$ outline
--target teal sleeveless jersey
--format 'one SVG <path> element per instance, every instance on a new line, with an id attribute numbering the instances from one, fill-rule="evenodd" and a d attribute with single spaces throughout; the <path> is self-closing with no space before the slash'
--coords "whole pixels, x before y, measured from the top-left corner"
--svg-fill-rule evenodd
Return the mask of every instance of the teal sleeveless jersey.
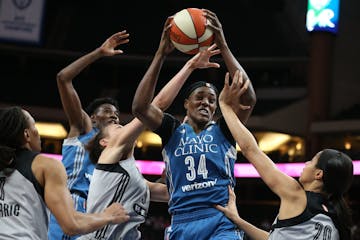
<path id="1" fill-rule="evenodd" d="M 204 130 L 197 134 L 193 130 L 189 124 L 185 123 L 182 124 L 171 116 L 166 114 L 164 117 L 162 125 L 156 132 L 162 137 L 163 145 L 162 155 L 166 166 L 167 182 L 170 195 L 169 210 L 171 214 L 177 214 L 207 208 L 213 208 L 214 204 L 226 205 L 228 201 L 228 185 L 234 187 L 235 183 L 234 172 L 234 165 L 237 158 L 235 144 L 232 138 L 224 136 L 224 132 L 229 132 L 225 124 L 221 125 L 214 122 L 208 125 Z"/>

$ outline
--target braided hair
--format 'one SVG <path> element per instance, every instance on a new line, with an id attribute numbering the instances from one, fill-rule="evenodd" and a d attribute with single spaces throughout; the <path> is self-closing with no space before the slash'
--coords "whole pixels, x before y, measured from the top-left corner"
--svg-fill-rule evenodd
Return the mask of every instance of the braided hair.
<path id="1" fill-rule="evenodd" d="M 28 122 L 21 108 L 16 106 L 14 107 L 0 109 L 0 171 L 3 171 L 7 176 L 13 172 L 14 168 L 12 163 L 14 159 L 16 150 L 20 148 L 23 144 L 23 135 L 24 131 L 28 126 Z"/>

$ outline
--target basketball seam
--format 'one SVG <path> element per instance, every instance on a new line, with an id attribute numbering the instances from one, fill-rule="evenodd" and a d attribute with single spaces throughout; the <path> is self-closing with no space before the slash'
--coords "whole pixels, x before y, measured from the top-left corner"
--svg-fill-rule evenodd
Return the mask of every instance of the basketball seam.
<path id="1" fill-rule="evenodd" d="M 191 13 L 187 10 L 188 11 L 192 22 L 195 30 L 196 36 L 196 41 L 199 42 L 199 38 L 198 33 L 195 26 L 195 22 L 193 18 L 193 16 L 194 15 L 190 14 Z"/>

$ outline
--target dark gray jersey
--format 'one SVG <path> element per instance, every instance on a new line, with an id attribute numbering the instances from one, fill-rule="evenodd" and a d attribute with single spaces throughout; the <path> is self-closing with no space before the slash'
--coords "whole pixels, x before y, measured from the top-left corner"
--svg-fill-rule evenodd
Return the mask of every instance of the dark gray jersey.
<path id="1" fill-rule="evenodd" d="M 15 170 L 10 176 L 6 176 L 0 171 L 0 239 L 42 240 L 47 239 L 48 221 L 48 212 L 45 204 L 43 200 L 43 189 L 36 180 L 31 169 L 31 165 L 37 153 L 26 150 L 19 150 L 14 161 Z"/>
<path id="2" fill-rule="evenodd" d="M 332 218 L 333 214 L 333 210 L 325 207 L 325 203 L 323 198 L 320 194 L 311 192 L 306 192 L 307 196 L 307 206 L 302 214 L 296 217 L 290 219 L 282 220 L 275 219 L 269 238 L 271 240 L 338 240 L 340 239 L 338 230 L 337 229 Z"/>
<path id="3" fill-rule="evenodd" d="M 146 215 L 148 211 L 150 199 L 150 194 L 149 189 L 142 175 L 136 166 L 135 159 L 132 157 L 115 164 L 97 164 L 92 176 L 87 203 L 87 212 L 92 213 L 101 212 L 112 203 L 117 202 L 122 204 L 130 216 L 130 220 L 125 223 L 117 225 L 108 225 L 97 231 L 80 237 L 81 240 L 88 239 L 112 239 L 133 240 L 140 239 L 141 235 L 137 228 L 145 221 Z"/>

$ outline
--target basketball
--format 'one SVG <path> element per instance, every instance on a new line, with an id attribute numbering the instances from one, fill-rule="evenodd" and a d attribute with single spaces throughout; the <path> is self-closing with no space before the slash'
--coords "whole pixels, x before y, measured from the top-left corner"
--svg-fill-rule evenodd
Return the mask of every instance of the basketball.
<path id="1" fill-rule="evenodd" d="M 205 26 L 207 19 L 203 15 L 203 10 L 196 8 L 188 8 L 180 11 L 175 14 L 172 21 L 172 25 L 170 29 L 170 38 L 175 48 L 184 53 L 188 54 L 193 55 L 197 53 L 201 50 L 208 48 L 213 42 L 214 38 L 213 32 Z"/>

